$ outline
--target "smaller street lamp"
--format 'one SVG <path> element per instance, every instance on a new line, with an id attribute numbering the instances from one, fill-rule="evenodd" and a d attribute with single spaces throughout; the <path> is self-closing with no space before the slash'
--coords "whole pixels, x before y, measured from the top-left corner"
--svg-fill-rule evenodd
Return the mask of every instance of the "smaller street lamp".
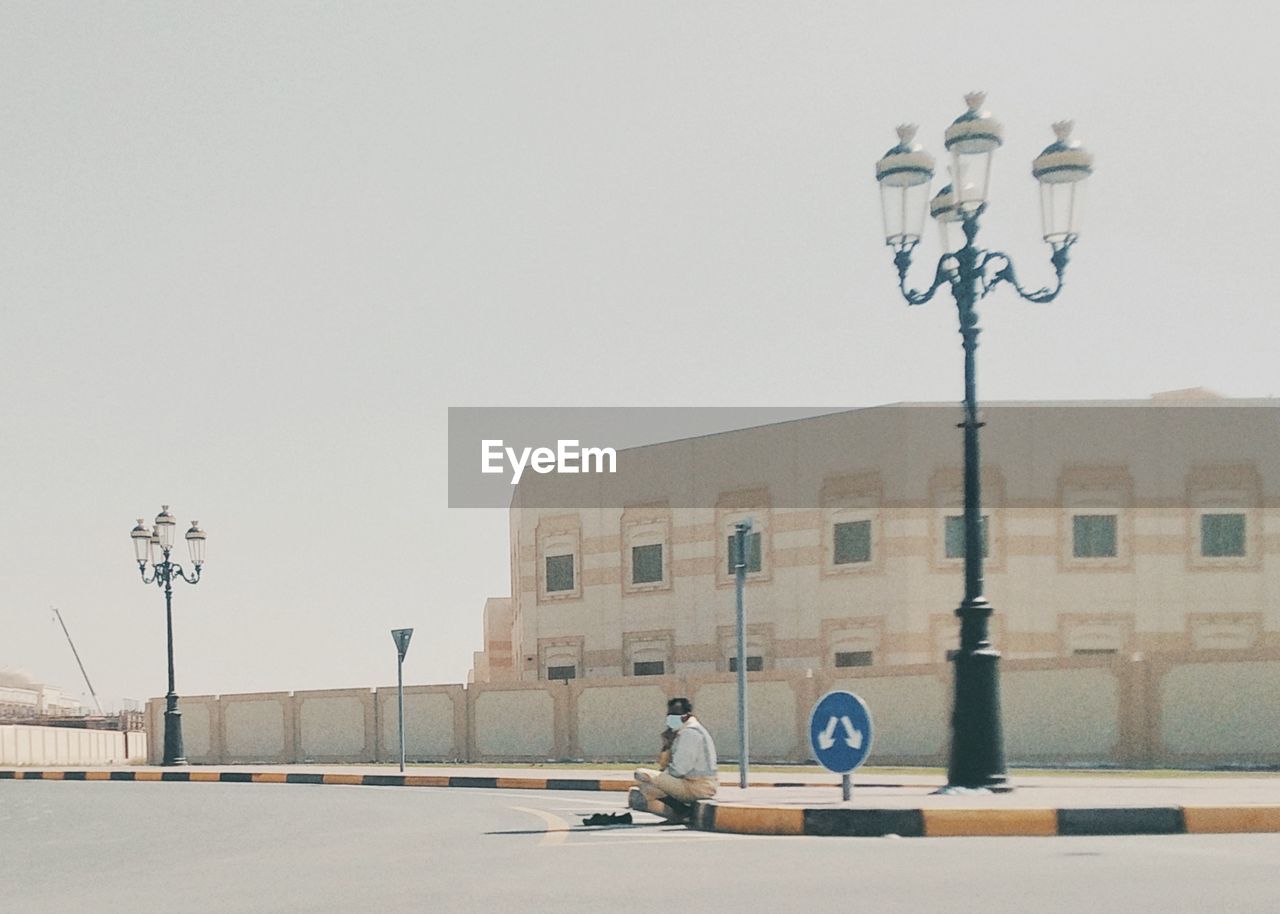
<path id="1" fill-rule="evenodd" d="M 953 185 L 956 205 L 962 216 L 976 213 L 986 204 L 993 152 L 1003 144 L 1003 126 L 981 107 L 985 99 L 985 93 L 972 93 L 965 96 L 967 110 L 948 127 L 944 136 L 944 145 L 952 158 Z"/>
<path id="2" fill-rule="evenodd" d="M 913 141 L 918 127 L 912 124 L 904 124 L 896 128 L 899 139 L 899 144 L 892 148 L 876 163 L 876 176 L 881 188 L 883 216 L 887 243 L 897 251 L 909 251 L 920 240 L 929 188 L 933 175 L 934 157 Z"/>
<path id="3" fill-rule="evenodd" d="M 130 535 L 133 542 L 140 574 L 145 585 L 154 583 L 163 590 L 165 597 L 167 632 L 168 688 L 166 699 L 163 764 L 167 766 L 186 764 L 175 683 L 173 652 L 172 593 L 172 581 L 176 578 L 193 585 L 199 582 L 204 559 L 206 534 L 199 528 L 198 521 L 192 521 L 185 535 L 193 568 L 192 576 L 188 576 L 181 565 L 170 560 L 170 554 L 174 544 L 176 521 L 165 504 L 151 528 L 146 527 L 144 519 L 139 518 Z M 156 562 L 157 549 L 162 559 Z M 150 577 L 147 570 L 149 563 L 151 567 Z"/>
<path id="4" fill-rule="evenodd" d="M 1057 139 L 1044 150 L 1033 162 L 1032 175 L 1040 182 L 1043 237 L 1055 250 L 1064 249 L 1074 243 L 1078 234 L 1079 203 L 1083 195 L 1083 181 L 1092 173 L 1092 156 L 1070 137 L 1074 122 L 1067 120 L 1052 124 Z"/>
<path id="5" fill-rule="evenodd" d="M 947 252 L 954 252 L 955 246 L 958 239 L 952 236 L 950 227 L 962 221 L 963 217 L 957 205 L 955 193 L 951 184 L 947 184 L 938 192 L 930 202 L 930 214 L 938 226 L 942 249 Z"/>

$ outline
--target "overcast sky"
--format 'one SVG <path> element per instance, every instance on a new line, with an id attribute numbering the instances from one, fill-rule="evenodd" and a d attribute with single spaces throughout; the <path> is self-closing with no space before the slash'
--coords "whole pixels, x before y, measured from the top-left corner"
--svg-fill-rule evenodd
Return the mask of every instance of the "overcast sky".
<path id="1" fill-rule="evenodd" d="M 365 686 L 394 683 L 393 626 L 418 629 L 405 666 L 406 682 L 462 682 L 481 643 L 481 605 L 509 588 L 504 512 L 447 509 L 447 406 L 683 405 L 852 406 L 961 397 L 961 350 L 949 299 L 909 310 L 898 298 L 872 168 L 906 119 L 940 158 L 942 131 L 978 87 L 1006 129 L 981 242 L 1014 254 L 1024 284 L 1050 278 L 1030 163 L 1065 116 L 1097 158 L 1082 235 L 1058 303 L 1030 306 L 1002 290 L 984 304 L 979 388 L 986 399 L 1126 398 L 1200 384 L 1242 398 L 1277 393 L 1273 262 L 1278 245 L 1276 7 L 1262 3 L 923 3 L 473 2 L 455 3 L 3 3 L 0 16 L 0 663 L 77 693 L 84 687 L 49 606 L 60 606 L 98 692 L 110 701 L 163 694 L 165 684 L 163 597 L 137 580 L 128 529 L 169 503 L 183 524 L 197 518 L 209 533 L 206 579 L 174 597 L 179 694 Z M 921 246 L 920 283 L 930 278 L 933 237 Z"/>

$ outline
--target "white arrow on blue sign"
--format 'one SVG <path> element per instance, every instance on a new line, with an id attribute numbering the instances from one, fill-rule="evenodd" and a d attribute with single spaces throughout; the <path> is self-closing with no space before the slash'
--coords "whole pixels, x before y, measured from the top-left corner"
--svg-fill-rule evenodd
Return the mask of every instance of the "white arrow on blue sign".
<path id="1" fill-rule="evenodd" d="M 862 764 L 870 752 L 872 741 L 872 725 L 869 712 L 864 702 L 856 695 L 843 691 L 830 691 L 816 703 L 811 716 L 809 729 L 811 745 L 817 761 L 829 770 L 838 773 L 848 773 Z"/>

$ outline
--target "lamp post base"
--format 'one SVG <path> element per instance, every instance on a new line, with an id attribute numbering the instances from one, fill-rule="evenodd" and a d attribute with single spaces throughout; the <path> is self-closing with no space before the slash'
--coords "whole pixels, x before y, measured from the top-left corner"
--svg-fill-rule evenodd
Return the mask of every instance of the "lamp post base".
<path id="1" fill-rule="evenodd" d="M 164 715 L 164 749 L 162 765 L 166 766 L 187 765 L 184 749 L 181 721 L 181 713 L 177 708 L 177 696 L 172 694 L 167 697 L 167 706 Z"/>
<path id="2" fill-rule="evenodd" d="M 951 727 L 951 745 L 948 772 L 948 787 L 957 788 L 1008 790 L 1004 756 L 999 691 L 999 652 L 989 646 L 970 651 L 961 650 L 954 655 L 955 673 L 955 693 Z"/>

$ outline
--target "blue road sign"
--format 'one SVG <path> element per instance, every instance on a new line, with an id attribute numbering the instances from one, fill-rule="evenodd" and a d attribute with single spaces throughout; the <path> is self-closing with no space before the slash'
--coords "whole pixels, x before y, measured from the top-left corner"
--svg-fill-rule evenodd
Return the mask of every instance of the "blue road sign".
<path id="1" fill-rule="evenodd" d="M 864 702 L 853 693 L 842 691 L 830 691 L 816 703 L 811 716 L 809 730 L 812 749 L 818 762 L 831 771 L 838 773 L 848 773 L 862 764 L 870 752 L 872 741 L 872 724 L 869 712 Z"/>

